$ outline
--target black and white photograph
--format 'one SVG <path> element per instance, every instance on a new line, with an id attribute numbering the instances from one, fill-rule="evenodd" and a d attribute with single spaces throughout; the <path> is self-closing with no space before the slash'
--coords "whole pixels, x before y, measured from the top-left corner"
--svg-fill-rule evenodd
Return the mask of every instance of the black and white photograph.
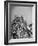
<path id="1" fill-rule="evenodd" d="M 37 43 L 37 2 L 33 2 L 23 1 L 5 1 L 4 4 L 4 14 L 5 24 L 4 37 L 4 43 L 7 44 L 19 44 L 20 43 L 22 44 L 25 43 L 23 44 L 28 43 Z"/>

